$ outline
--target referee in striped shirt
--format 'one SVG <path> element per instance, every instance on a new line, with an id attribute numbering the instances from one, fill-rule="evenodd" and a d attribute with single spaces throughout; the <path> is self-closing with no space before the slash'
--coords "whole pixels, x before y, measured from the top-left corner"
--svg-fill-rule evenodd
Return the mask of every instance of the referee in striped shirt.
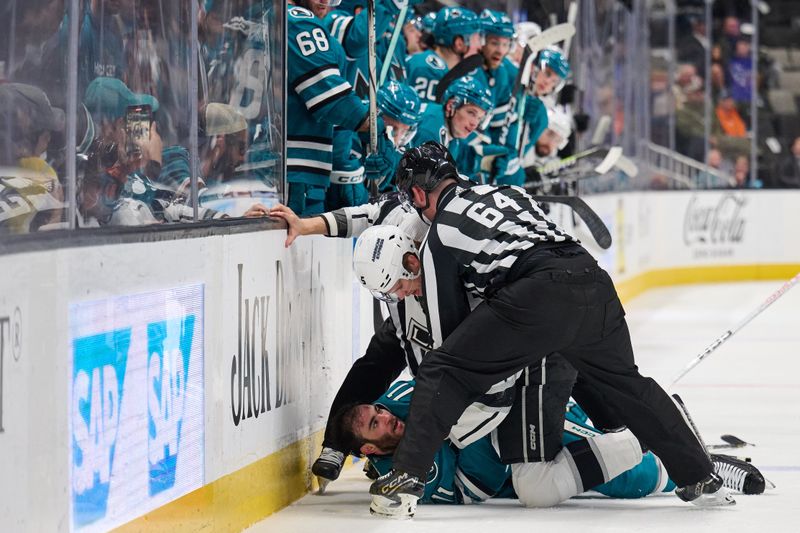
<path id="1" fill-rule="evenodd" d="M 580 374 L 593 398 L 581 398 L 597 408 L 589 414 L 599 427 L 613 428 L 625 425 L 662 460 L 682 499 L 701 505 L 720 505 L 732 502 L 701 445 L 666 392 L 655 381 L 638 374 L 624 312 L 610 277 L 578 242 L 547 218 L 534 199 L 518 187 L 481 185 L 472 187 L 460 180 L 451 156 L 440 143 L 430 142 L 406 152 L 397 170 L 398 186 L 432 225 L 421 250 L 425 300 L 435 347 L 419 366 L 416 387 L 404 435 L 394 455 L 394 471 L 378 479 L 370 489 L 374 499 L 393 500 L 397 506 L 407 504 L 422 488 L 436 451 L 466 407 L 495 383 L 555 352 L 562 354 Z M 470 312 L 469 300 L 476 297 L 483 301 Z"/>

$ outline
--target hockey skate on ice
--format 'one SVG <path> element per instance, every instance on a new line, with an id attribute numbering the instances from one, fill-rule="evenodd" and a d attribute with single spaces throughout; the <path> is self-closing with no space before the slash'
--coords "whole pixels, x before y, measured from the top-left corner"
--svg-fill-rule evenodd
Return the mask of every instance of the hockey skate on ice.
<path id="1" fill-rule="evenodd" d="M 700 507 L 708 507 L 728 505 L 735 505 L 735 501 L 728 491 L 723 485 L 723 479 L 717 473 L 712 473 L 706 478 L 696 483 L 677 488 L 675 492 L 678 497 L 684 501 L 689 502 Z"/>
<path id="2" fill-rule="evenodd" d="M 372 498 L 370 509 L 371 514 L 394 519 L 405 519 L 412 518 L 415 513 L 417 502 L 424 493 L 425 485 L 418 477 L 402 472 L 394 470 L 378 478 L 370 487 Z"/>
<path id="3" fill-rule="evenodd" d="M 345 454 L 328 447 L 323 447 L 322 452 L 312 466 L 312 473 L 318 478 L 319 486 L 318 494 L 323 494 L 328 484 L 332 481 L 336 480 L 339 476 L 345 460 Z"/>
<path id="4" fill-rule="evenodd" d="M 715 471 L 723 480 L 723 486 L 729 489 L 746 495 L 753 494 L 762 494 L 769 483 L 771 489 L 775 486 L 766 480 L 757 468 L 748 462 L 732 456 L 721 454 L 711 454 L 711 459 Z"/>

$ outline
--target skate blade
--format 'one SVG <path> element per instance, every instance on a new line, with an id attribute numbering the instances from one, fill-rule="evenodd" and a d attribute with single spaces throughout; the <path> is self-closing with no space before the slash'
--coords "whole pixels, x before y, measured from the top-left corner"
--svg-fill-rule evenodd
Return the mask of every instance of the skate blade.
<path id="1" fill-rule="evenodd" d="M 317 479 L 319 487 L 316 493 L 317 495 L 321 495 L 325 494 L 325 493 L 327 486 L 330 482 L 331 481 L 327 479 L 322 477 L 317 476 Z"/>
<path id="2" fill-rule="evenodd" d="M 731 506 L 736 505 L 736 502 L 732 495 L 725 489 L 721 489 L 713 494 L 703 494 L 690 502 L 694 505 L 703 508 L 727 506 Z"/>
<path id="3" fill-rule="evenodd" d="M 406 494 L 399 495 L 400 502 L 378 495 L 373 495 L 370 507 L 370 512 L 372 515 L 395 520 L 404 520 L 413 518 L 416 508 L 418 497 L 413 496 Z"/>
<path id="4" fill-rule="evenodd" d="M 773 490 L 777 487 L 776 486 L 773 482 L 766 478 L 764 478 L 765 482 L 765 486 L 766 490 Z"/>

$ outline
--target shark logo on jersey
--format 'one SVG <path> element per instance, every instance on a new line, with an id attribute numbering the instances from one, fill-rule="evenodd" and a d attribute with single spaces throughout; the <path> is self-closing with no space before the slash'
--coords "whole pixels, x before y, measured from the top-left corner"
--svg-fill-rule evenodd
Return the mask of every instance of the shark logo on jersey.
<path id="1" fill-rule="evenodd" d="M 357 96 L 362 99 L 367 99 L 369 96 L 369 85 L 368 81 L 365 77 L 361 70 L 357 70 L 355 77 L 354 84 L 353 88 Z"/>
<path id="2" fill-rule="evenodd" d="M 429 65 L 435 69 L 440 70 L 447 70 L 447 65 L 444 60 L 437 55 L 432 53 L 426 57 L 426 61 Z"/>
<path id="3" fill-rule="evenodd" d="M 297 6 L 289 6 L 289 14 L 297 18 L 308 18 L 312 19 L 315 17 L 312 12 L 304 8 Z"/>
<path id="4" fill-rule="evenodd" d="M 174 486 L 176 469 L 186 397 L 186 382 L 188 374 L 195 318 L 192 314 L 182 317 L 148 324 L 147 330 L 148 340 L 148 371 L 147 375 L 148 433 L 149 491 L 152 496 Z"/>
<path id="5" fill-rule="evenodd" d="M 438 465 L 435 461 L 429 471 L 428 476 L 426 483 L 427 484 L 435 482 L 438 476 Z"/>
<path id="6" fill-rule="evenodd" d="M 131 328 L 127 328 L 75 339 L 73 343 L 73 367 L 71 409 L 72 441 L 72 488 L 73 520 L 76 528 L 95 522 L 106 515 L 111 477 L 113 473 L 114 459 L 120 419 L 120 408 L 129 350 L 131 342 Z"/>

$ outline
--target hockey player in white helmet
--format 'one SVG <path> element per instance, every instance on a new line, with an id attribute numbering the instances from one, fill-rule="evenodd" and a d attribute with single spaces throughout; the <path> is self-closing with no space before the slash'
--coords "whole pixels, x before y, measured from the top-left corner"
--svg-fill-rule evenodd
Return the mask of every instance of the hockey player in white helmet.
<path id="1" fill-rule="evenodd" d="M 523 164 L 524 167 L 537 166 L 541 166 L 553 159 L 557 158 L 558 152 L 564 148 L 568 143 L 572 130 L 572 119 L 570 115 L 559 106 L 547 108 L 547 116 L 548 122 L 546 128 L 535 142 L 533 146 L 528 149 L 524 155 Z"/>
<path id="2" fill-rule="evenodd" d="M 286 206 L 278 205 L 270 210 L 270 216 L 285 220 L 288 226 L 287 247 L 300 235 L 322 234 L 334 237 L 350 238 L 371 231 L 401 233 L 406 237 L 381 244 L 377 255 L 391 256 L 390 269 L 365 272 L 364 282 L 377 287 L 377 296 L 387 301 L 388 318 L 376 330 L 363 357 L 356 361 L 338 391 L 331 406 L 330 419 L 344 405 L 354 402 L 374 402 L 405 367 L 414 376 L 425 353 L 432 348 L 428 322 L 419 299 L 409 292 L 403 300 L 383 296 L 403 275 L 400 263 L 406 251 L 416 250 L 414 241 L 421 241 L 427 231 L 427 225 L 410 205 L 397 195 L 388 195 L 377 203 L 339 209 L 315 217 L 300 218 Z M 451 434 L 451 439 L 456 445 L 465 446 L 486 434 L 501 421 L 510 408 L 515 380 L 509 379 L 496 384 L 487 394 L 492 394 L 472 410 L 463 424 Z M 326 428 L 322 452 L 311 469 L 323 485 L 338 478 L 347 452 L 333 434 L 330 426 Z M 382 278 L 389 283 L 382 291 L 376 281 Z M 358 263 L 359 252 L 355 251 L 355 256 Z M 491 422 L 481 423 L 491 417 Z"/>

